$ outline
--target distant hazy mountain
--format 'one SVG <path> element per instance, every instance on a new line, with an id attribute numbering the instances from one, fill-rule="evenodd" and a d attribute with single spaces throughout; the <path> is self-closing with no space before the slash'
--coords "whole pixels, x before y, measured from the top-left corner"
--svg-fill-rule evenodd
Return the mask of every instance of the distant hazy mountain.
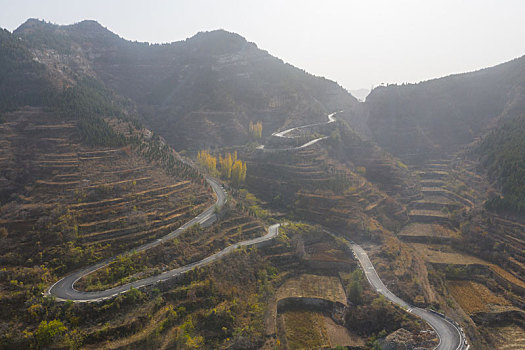
<path id="1" fill-rule="evenodd" d="M 348 90 L 350 94 L 351 94 L 359 100 L 361 101 L 365 101 L 366 98 L 372 90 L 368 89 L 360 88 L 362 89 Z"/>

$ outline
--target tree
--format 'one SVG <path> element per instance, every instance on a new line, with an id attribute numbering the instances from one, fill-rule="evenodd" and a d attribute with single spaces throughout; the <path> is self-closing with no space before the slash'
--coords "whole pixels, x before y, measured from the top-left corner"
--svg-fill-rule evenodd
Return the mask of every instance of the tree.
<path id="1" fill-rule="evenodd" d="M 211 155 L 208 151 L 203 150 L 198 152 L 197 161 L 198 159 L 199 164 L 205 168 L 212 175 L 216 175 L 217 171 L 216 167 L 217 159 Z"/>
<path id="2" fill-rule="evenodd" d="M 361 304 L 362 300 L 362 287 L 361 280 L 362 276 L 360 271 L 361 270 L 357 269 L 352 273 L 351 280 L 351 281 L 349 285 L 349 299 L 353 304 L 357 305 Z"/>
<path id="3" fill-rule="evenodd" d="M 253 139 L 260 139 L 262 136 L 262 124 L 259 120 L 257 123 L 250 122 L 249 125 L 249 132 Z"/>
<path id="4" fill-rule="evenodd" d="M 241 160 L 237 160 L 234 164 L 232 168 L 231 177 L 233 184 L 237 186 L 245 182 L 247 168 L 245 163 Z"/>
<path id="5" fill-rule="evenodd" d="M 48 321 L 42 321 L 36 331 L 34 335 L 40 347 L 41 346 L 45 346 L 50 344 L 62 336 L 67 330 L 67 329 L 61 321 L 55 319 L 51 321 L 47 322 Z"/>
<path id="6" fill-rule="evenodd" d="M 224 158 L 221 156 L 219 156 L 220 173 L 221 177 L 225 179 L 229 179 L 231 178 L 231 174 L 232 168 L 234 161 L 232 155 L 229 153 L 227 153 Z M 236 152 L 235 155 L 236 157 Z"/>

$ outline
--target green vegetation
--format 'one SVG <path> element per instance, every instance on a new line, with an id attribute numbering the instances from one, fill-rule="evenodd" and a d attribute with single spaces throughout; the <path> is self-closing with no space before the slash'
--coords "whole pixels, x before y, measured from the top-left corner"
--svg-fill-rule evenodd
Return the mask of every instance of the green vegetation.
<path id="1" fill-rule="evenodd" d="M 21 37 L 30 46 L 36 47 L 51 48 L 62 54 L 68 54 L 72 52 L 72 46 L 73 42 L 65 32 L 57 30 L 56 26 L 51 23 L 41 21 L 33 19 L 29 19 L 22 27 L 31 28 L 33 24 L 38 26 L 38 30 L 30 30 L 28 35 L 22 30 L 18 30 L 14 33 L 17 37 Z"/>
<path id="2" fill-rule="evenodd" d="M 525 116 L 521 116 L 506 121 L 495 130 L 490 133 L 482 142 L 479 147 L 478 152 L 481 155 L 482 163 L 486 168 L 490 178 L 497 182 L 503 195 L 502 197 L 492 193 L 486 203 L 487 209 L 491 210 L 512 212 L 518 214 L 525 214 Z"/>
<path id="3" fill-rule="evenodd" d="M 360 269 L 355 269 L 352 273 L 350 282 L 348 288 L 348 298 L 354 305 L 358 305 L 362 303 L 363 283 L 365 283 L 363 274 Z"/>
<path id="4" fill-rule="evenodd" d="M 363 300 L 361 305 L 356 305 L 350 306 L 345 314 L 346 327 L 355 332 L 363 336 L 369 336 L 383 332 L 389 333 L 396 330 L 401 327 L 414 332 L 422 327 L 421 321 L 410 315 L 400 308 L 395 306 L 386 300 L 382 295 L 377 296 L 368 289 L 363 293 Z"/>
<path id="5" fill-rule="evenodd" d="M 61 321 L 57 320 L 53 320 L 48 322 L 46 321 L 42 321 L 35 332 L 34 336 L 37 342 L 40 347 L 44 347 L 50 344 L 60 338 L 68 330 Z"/>
<path id="6" fill-rule="evenodd" d="M 276 277 L 275 269 L 255 250 L 238 250 L 227 257 L 210 266 L 185 274 L 172 286 L 142 290 L 133 289 L 112 299 L 98 303 L 79 304 L 56 302 L 51 298 L 42 296 L 42 290 L 34 288 L 42 272 L 26 270 L 15 276 L 8 272 L 8 278 L 18 279 L 16 285 L 12 284 L 8 295 L 3 294 L 0 306 L 3 324 L 10 325 L 0 331 L 0 349 L 33 349 L 44 348 L 77 349 L 83 347 L 104 347 L 117 344 L 129 348 L 158 348 L 167 343 L 169 348 L 217 348 L 230 347 L 245 348 L 247 344 L 259 344 L 263 341 L 265 304 L 273 292 L 273 281 Z M 42 286 L 49 285 L 49 275 L 44 274 L 46 281 Z"/>
<path id="7" fill-rule="evenodd" d="M 103 117 L 113 117 L 122 116 L 122 113 L 117 104 L 111 98 L 112 94 L 94 79 L 86 78 L 81 80 L 73 87 L 68 87 L 58 96 L 56 104 L 60 112 L 66 117 L 72 117 L 78 121 L 78 127 L 82 140 L 89 145 L 97 145 L 113 147 L 121 146 L 126 143 L 124 136 L 114 131 L 107 123 Z"/>
<path id="8" fill-rule="evenodd" d="M 17 107 L 27 105 L 36 106 L 49 105 L 53 98 L 52 87 L 47 77 L 45 66 L 35 61 L 24 43 L 8 31 L 4 29 L 0 29 L 0 112 L 4 111 L 13 110 Z"/>
<path id="9" fill-rule="evenodd" d="M 106 267 L 92 273 L 79 280 L 76 285 L 78 289 L 90 291 L 106 289 L 144 278 L 194 262 L 198 261 L 233 243 L 262 235 L 265 232 L 261 222 L 235 209 L 229 208 L 224 210 L 225 213 L 219 213 L 221 220 L 213 226 L 205 229 L 198 224 L 193 225 L 177 238 L 163 243 L 158 246 L 142 252 L 134 252 L 130 254 L 120 255 Z"/>

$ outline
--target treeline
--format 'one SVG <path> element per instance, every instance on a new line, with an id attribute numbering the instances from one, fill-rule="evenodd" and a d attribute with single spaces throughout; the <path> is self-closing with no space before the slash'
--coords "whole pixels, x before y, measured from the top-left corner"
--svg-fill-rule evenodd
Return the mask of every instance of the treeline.
<path id="1" fill-rule="evenodd" d="M 54 97 L 52 85 L 47 78 L 45 66 L 35 61 L 30 52 L 23 42 L 8 31 L 4 29 L 0 29 L 0 112 L 13 110 L 18 107 L 26 105 L 37 106 L 48 106 Z"/>
<path id="2" fill-rule="evenodd" d="M 486 203 L 486 208 L 490 210 L 511 212 L 523 215 L 525 212 L 525 115 L 507 121 L 487 136 L 482 142 L 479 147 L 478 152 L 481 156 L 482 164 L 486 167 L 489 177 L 498 184 L 503 196 L 491 195 Z"/>
<path id="3" fill-rule="evenodd" d="M 219 175 L 222 179 L 231 180 L 234 185 L 239 185 L 245 182 L 247 170 L 246 163 L 241 160 L 237 159 L 237 152 L 231 153 L 227 152 L 223 158 L 220 154 L 218 161 L 219 166 L 217 169 L 217 158 L 212 155 L 206 150 L 198 151 L 197 159 L 199 164 L 202 166 L 213 176 Z"/>
<path id="4" fill-rule="evenodd" d="M 72 118 L 78 121 L 78 128 L 82 141 L 92 146 L 96 145 L 113 147 L 117 147 L 126 144 L 125 137 L 112 129 L 103 118 L 106 117 L 118 117 L 123 118 L 123 114 L 118 104 L 112 98 L 113 94 L 97 81 L 90 78 L 85 78 L 78 81 L 75 86 L 66 88 L 55 98 L 54 105 L 65 118 Z"/>
<path id="5" fill-rule="evenodd" d="M 262 122 L 259 121 L 254 124 L 254 123 L 250 121 L 249 126 L 249 132 L 253 139 L 261 139 L 262 137 Z"/>
<path id="6" fill-rule="evenodd" d="M 203 176 L 194 168 L 178 159 L 173 149 L 167 145 L 163 143 L 156 134 L 151 140 L 147 141 L 141 140 L 137 138 L 132 138 L 131 141 L 133 147 L 145 158 L 150 161 L 155 161 L 160 164 L 168 174 L 177 178 L 186 179 L 190 179 L 194 182 L 204 184 L 205 182 Z"/>

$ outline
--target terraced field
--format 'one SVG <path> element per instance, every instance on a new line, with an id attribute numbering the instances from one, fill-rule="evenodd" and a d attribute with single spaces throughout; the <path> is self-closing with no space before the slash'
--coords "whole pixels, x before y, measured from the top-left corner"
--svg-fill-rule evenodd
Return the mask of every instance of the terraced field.
<path id="1" fill-rule="evenodd" d="M 387 201 L 387 195 L 376 188 L 355 172 L 350 171 L 347 167 L 329 158 L 326 151 L 318 144 L 297 151 L 291 152 L 264 154 L 256 154 L 248 163 L 249 170 L 247 180 L 247 184 L 259 197 L 276 205 L 289 206 L 299 217 L 325 224 L 331 227 L 357 227 L 362 222 L 367 220 L 362 218 L 368 214 L 379 214 L 379 216 L 389 216 L 401 220 L 406 220 L 406 215 L 402 206 L 393 201 Z"/>
<path id="2" fill-rule="evenodd" d="M 469 211 L 473 209 L 475 199 L 464 191 L 452 191 L 449 184 L 458 182 L 457 175 L 449 161 L 443 160 L 434 160 L 427 163 L 414 169 L 414 173 L 418 175 L 420 180 L 420 197 L 409 200 L 407 205 L 409 218 L 411 223 L 403 228 L 398 234 L 400 238 L 406 241 L 425 241 L 448 242 L 451 238 L 459 236 L 457 230 L 451 223 L 450 219 L 452 214 L 464 211 Z"/>
<path id="3" fill-rule="evenodd" d="M 478 312 L 489 311 L 493 308 L 498 306 L 503 307 L 512 305 L 511 303 L 504 298 L 495 294 L 482 284 L 472 281 L 465 281 L 459 280 L 457 281 L 450 281 L 446 284 L 449 290 L 456 301 L 467 314 L 473 314 Z"/>
<path id="4" fill-rule="evenodd" d="M 495 350 L 520 350 L 525 348 L 525 330 L 521 327 L 517 325 L 511 324 L 507 325 L 498 327 L 487 327 L 494 340 Z"/>
<path id="5" fill-rule="evenodd" d="M 420 237 L 431 238 L 437 238 L 441 240 L 446 240 L 457 235 L 457 232 L 448 227 L 435 223 L 431 224 L 417 223 L 412 223 L 402 228 L 398 235 L 404 240 L 409 241 L 412 239 Z"/>
<path id="6" fill-rule="evenodd" d="M 77 289 L 90 291 L 107 289 L 158 274 L 163 271 L 171 270 L 200 260 L 234 243 L 250 239 L 264 235 L 265 229 L 261 221 L 242 212 L 234 210 L 230 212 L 214 225 L 207 228 L 193 227 L 188 229 L 174 240 L 168 241 L 146 251 L 118 258 L 104 269 L 100 269 L 80 279 L 75 285 Z"/>
<path id="7" fill-rule="evenodd" d="M 322 300 L 339 305 L 346 305 L 346 295 L 339 278 L 334 276 L 303 274 L 296 277 L 289 279 L 277 290 L 275 297 L 281 308 L 276 315 L 277 321 L 277 332 L 280 343 L 291 349 L 334 347 L 338 345 L 364 345 L 364 339 L 352 333 L 342 325 L 342 318 L 337 322 L 333 321 L 338 318 L 338 307 L 327 307 L 324 303 L 322 307 L 316 306 L 316 300 Z"/>
<path id="8" fill-rule="evenodd" d="M 287 311 L 282 317 L 282 325 L 286 339 L 283 343 L 286 344 L 288 349 L 302 349 L 325 348 L 330 347 L 330 342 L 327 330 L 324 323 L 323 315 L 317 312 L 305 311 Z"/>
<path id="9" fill-rule="evenodd" d="M 346 305 L 346 294 L 338 277 L 304 274 L 295 278 L 289 279 L 282 285 L 276 293 L 277 300 L 281 300 L 287 298 L 308 298 L 325 299 L 332 302 Z"/>
<path id="10" fill-rule="evenodd" d="M 473 206 L 471 202 L 450 191 L 445 188 L 446 184 L 445 180 L 449 177 L 449 168 L 447 162 L 443 161 L 433 161 L 425 165 L 415 172 L 420 177 L 421 191 L 423 198 L 413 201 L 409 203 L 409 217 L 412 222 L 428 224 L 437 223 L 446 225 L 449 220 L 449 212 L 465 205 L 469 206 Z M 435 230 L 422 230 L 422 234 L 435 232 Z"/>
<path id="11" fill-rule="evenodd" d="M 509 254 L 507 261 L 508 263 L 507 269 L 519 278 L 525 278 L 525 224 L 507 219 L 498 215 L 491 215 L 492 222 L 491 226 L 492 230 L 491 238 L 501 246 L 505 247 Z"/>
<path id="12" fill-rule="evenodd" d="M 0 138 L 3 143 L 0 159 L 0 193 L 12 192 L 9 198 L 3 197 L 0 215 L 0 227 L 5 227 L 9 233 L 7 243 L 0 248 L 0 260 L 5 264 L 16 263 L 13 259 L 31 259 L 32 263 L 40 263 L 53 260 L 59 247 L 71 241 L 83 251 L 92 251 L 91 258 L 96 259 L 154 239 L 171 231 L 212 203 L 212 195 L 206 186 L 187 179 L 170 176 L 160 167 L 147 161 L 130 147 L 90 147 L 82 143 L 74 121 L 64 121 L 58 117 L 35 107 L 4 115 L 7 121 L 0 129 Z M 40 256 L 32 256 L 34 248 L 39 245 L 48 246 Z M 52 264 L 60 264 L 58 260 Z"/>

